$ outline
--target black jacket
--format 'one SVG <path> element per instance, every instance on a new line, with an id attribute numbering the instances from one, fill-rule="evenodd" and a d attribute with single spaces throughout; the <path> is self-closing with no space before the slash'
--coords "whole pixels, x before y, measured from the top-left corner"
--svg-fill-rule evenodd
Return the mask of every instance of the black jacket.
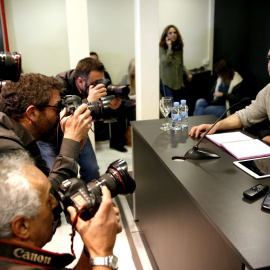
<path id="1" fill-rule="evenodd" d="M 16 150 L 20 149 L 24 149 L 28 151 L 35 161 L 36 166 L 46 175 L 51 182 L 54 190 L 57 190 L 58 185 L 63 181 L 69 178 L 76 177 L 78 172 L 78 161 L 80 150 L 80 143 L 69 139 L 63 139 L 63 140 L 60 152 L 56 159 L 54 166 L 51 171 L 47 166 L 46 162 L 41 156 L 39 148 L 34 138 L 30 132 L 19 122 L 9 117 L 5 113 L 0 112 L 0 153 L 4 153 L 8 151 Z"/>

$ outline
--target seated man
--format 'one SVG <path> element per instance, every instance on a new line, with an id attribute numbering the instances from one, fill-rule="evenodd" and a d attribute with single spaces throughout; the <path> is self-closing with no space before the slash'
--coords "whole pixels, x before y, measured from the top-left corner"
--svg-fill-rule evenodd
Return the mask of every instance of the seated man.
<path id="1" fill-rule="evenodd" d="M 53 217 L 52 210 L 56 207 L 58 203 L 50 193 L 51 185 L 45 175 L 36 167 L 34 162 L 24 150 L 18 150 L 1 155 L 0 160 L 0 211 L 1 215 L 0 224 L 0 270 L 17 269 L 62 269 L 73 261 L 74 257 L 69 254 L 62 254 L 49 252 L 41 249 L 52 237 Z M 85 221 L 78 217 L 76 228 L 84 243 L 86 251 L 82 252 L 79 260 L 75 268 L 84 270 L 89 269 L 117 269 L 117 265 L 111 262 L 112 257 L 117 263 L 117 258 L 112 255 L 117 233 L 122 229 L 119 223 L 118 209 L 113 207 L 109 190 L 105 187 L 101 187 L 103 196 L 101 205 L 93 218 L 89 221 Z M 73 223 L 77 214 L 75 208 L 71 207 L 67 208 Z M 90 255 L 90 260 L 86 257 Z M 107 264 L 105 258 L 108 258 Z"/>
<path id="2" fill-rule="evenodd" d="M 60 93 L 63 85 L 54 78 L 39 74 L 31 73 L 29 74 L 21 74 L 20 78 L 18 82 L 7 81 L 2 87 L 0 97 L 0 153 L 2 152 L 20 149 L 26 149 L 34 159 L 36 165 L 48 178 L 51 182 L 55 191 L 58 186 L 64 180 L 77 176 L 78 170 L 78 160 L 80 152 L 80 148 L 84 145 L 88 132 L 91 127 L 92 118 L 90 112 L 85 104 L 81 105 L 71 116 L 61 118 L 60 124 L 63 131 L 63 139 L 60 151 L 51 170 L 48 167 L 41 155 L 36 142 L 43 139 L 51 136 L 59 122 L 59 113 L 61 109 L 61 103 Z"/>
<path id="3" fill-rule="evenodd" d="M 259 92 L 255 100 L 250 105 L 245 108 L 226 118 L 218 122 L 211 130 L 208 134 L 212 134 L 219 130 L 238 129 L 242 127 L 247 128 L 252 126 L 265 120 L 266 119 L 270 119 L 270 84 L 269 84 Z M 189 134 L 192 138 L 194 135 L 197 139 L 201 131 L 208 131 L 212 125 L 210 124 L 203 124 L 198 126 L 192 127 Z M 270 129 L 268 132 L 264 132 L 264 136 L 262 140 L 270 144 Z M 270 76 L 270 49 L 267 56 L 268 62 L 268 72 Z M 203 132 L 200 136 L 204 136 Z"/>

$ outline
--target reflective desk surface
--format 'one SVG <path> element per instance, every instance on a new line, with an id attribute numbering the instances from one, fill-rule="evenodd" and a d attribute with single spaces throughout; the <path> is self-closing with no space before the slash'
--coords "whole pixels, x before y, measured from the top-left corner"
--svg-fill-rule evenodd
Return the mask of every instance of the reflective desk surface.
<path id="1" fill-rule="evenodd" d="M 262 197 L 253 202 L 243 198 L 243 191 L 259 183 L 270 185 L 270 178 L 258 181 L 232 164 L 236 159 L 224 149 L 217 146 L 206 138 L 201 141 L 200 148 L 209 148 L 219 155 L 219 159 L 174 161 L 171 157 L 182 156 L 197 143 L 199 139 L 189 138 L 188 133 L 192 126 L 204 123 L 212 123 L 217 119 L 213 116 L 200 116 L 198 117 L 189 117 L 189 127 L 180 131 L 163 131 L 159 129 L 164 119 L 156 120 L 136 121 L 132 122 L 133 136 L 133 163 L 134 177 L 137 184 L 135 195 L 136 201 L 135 205 L 136 209 L 135 214 L 139 221 L 139 225 L 153 254 L 159 269 L 231 269 L 242 269 L 243 265 L 251 269 L 270 268 L 270 241 L 269 237 L 270 221 L 269 212 L 261 210 Z"/>

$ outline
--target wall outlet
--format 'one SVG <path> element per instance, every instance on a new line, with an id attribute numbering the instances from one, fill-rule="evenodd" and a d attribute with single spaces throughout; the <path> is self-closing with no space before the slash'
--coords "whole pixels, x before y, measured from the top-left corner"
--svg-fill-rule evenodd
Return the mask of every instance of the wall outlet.
<path id="1" fill-rule="evenodd" d="M 204 59 L 203 62 L 204 67 L 205 66 L 209 66 L 209 59 Z"/>

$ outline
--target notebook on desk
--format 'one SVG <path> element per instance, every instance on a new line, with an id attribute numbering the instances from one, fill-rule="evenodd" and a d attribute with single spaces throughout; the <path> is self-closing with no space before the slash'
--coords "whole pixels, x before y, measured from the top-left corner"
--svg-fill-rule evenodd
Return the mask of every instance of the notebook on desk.
<path id="1" fill-rule="evenodd" d="M 225 149 L 235 157 L 239 160 L 246 159 L 255 158 L 259 157 L 270 156 L 270 147 L 259 139 L 255 139 L 247 135 L 246 135 L 239 131 L 224 133 L 206 135 L 207 138 L 216 144 Z"/>

